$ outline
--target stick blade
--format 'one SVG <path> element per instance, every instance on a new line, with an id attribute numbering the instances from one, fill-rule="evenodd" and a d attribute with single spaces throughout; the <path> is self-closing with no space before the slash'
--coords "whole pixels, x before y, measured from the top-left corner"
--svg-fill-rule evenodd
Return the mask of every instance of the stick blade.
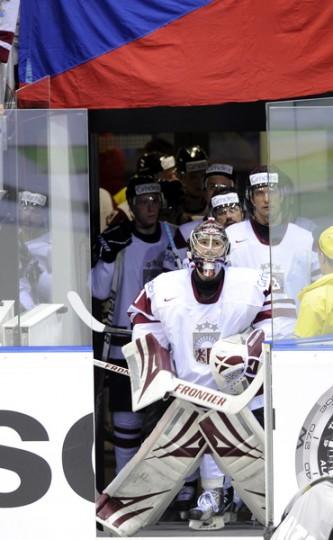
<path id="1" fill-rule="evenodd" d="M 71 306 L 80 319 L 93 331 L 101 333 L 105 331 L 105 325 L 93 317 L 93 316 L 88 310 L 79 295 L 76 291 L 71 290 L 67 292 L 67 298 Z"/>

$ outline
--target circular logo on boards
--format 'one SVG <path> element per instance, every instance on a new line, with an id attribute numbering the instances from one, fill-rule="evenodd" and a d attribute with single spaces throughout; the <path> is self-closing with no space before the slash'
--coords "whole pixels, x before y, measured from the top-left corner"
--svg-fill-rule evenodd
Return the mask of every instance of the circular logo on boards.
<path id="1" fill-rule="evenodd" d="M 321 477 L 329 475 L 333 477 L 333 387 L 331 387 L 321 396 L 311 409 L 304 422 L 299 435 L 297 445 L 295 462 L 297 482 L 300 488 Z"/>

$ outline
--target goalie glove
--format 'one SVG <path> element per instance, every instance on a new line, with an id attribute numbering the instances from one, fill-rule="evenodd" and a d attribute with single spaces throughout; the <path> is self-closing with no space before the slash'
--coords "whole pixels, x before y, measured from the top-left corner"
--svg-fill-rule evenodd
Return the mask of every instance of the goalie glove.
<path id="1" fill-rule="evenodd" d="M 125 221 L 120 224 L 107 229 L 98 236 L 94 248 L 94 253 L 96 262 L 100 259 L 107 263 L 111 263 L 115 261 L 117 254 L 123 249 L 132 243 L 132 225 L 130 221 Z"/>
<path id="2" fill-rule="evenodd" d="M 237 334 L 217 341 L 212 347 L 210 355 L 210 365 L 214 379 L 221 391 L 231 394 L 239 394 L 245 390 L 256 374 L 259 366 L 262 344 L 264 337 L 262 330 L 252 330 L 241 334 Z"/>

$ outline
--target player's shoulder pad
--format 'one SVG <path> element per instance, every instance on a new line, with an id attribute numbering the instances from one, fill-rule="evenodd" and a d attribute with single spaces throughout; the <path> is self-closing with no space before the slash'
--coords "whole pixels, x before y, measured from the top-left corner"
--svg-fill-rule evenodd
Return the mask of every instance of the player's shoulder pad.
<path id="1" fill-rule="evenodd" d="M 186 285 L 185 285 L 184 281 L 186 281 L 188 273 L 188 268 L 178 270 L 174 270 L 161 273 L 152 280 L 145 285 L 146 290 L 149 296 L 155 295 L 156 296 L 163 296 L 163 297 L 171 291 L 176 295 L 177 291 L 183 290 Z"/>
<path id="2" fill-rule="evenodd" d="M 255 286 L 259 280 L 259 276 L 260 272 L 256 269 L 248 267 L 228 265 L 225 269 L 225 275 L 229 282 L 234 286 L 240 290 L 249 287 L 250 285 Z"/>
<path id="3" fill-rule="evenodd" d="M 313 240 L 313 236 L 312 232 L 297 224 L 293 223 L 289 222 L 291 223 L 288 223 L 288 231 L 295 236 L 295 240 L 303 238 L 303 239 L 309 241 L 307 242 L 312 242 Z"/>
<path id="4" fill-rule="evenodd" d="M 225 282 L 224 286 L 228 292 L 228 299 L 232 302 L 238 302 L 255 306 L 261 306 L 263 302 L 263 297 L 265 296 L 266 284 L 267 282 L 263 279 L 261 279 L 260 272 L 255 269 L 247 267 L 238 267 L 230 266 L 226 268 L 225 278 Z"/>
<path id="5" fill-rule="evenodd" d="M 241 240 L 246 239 L 246 241 L 248 237 L 246 233 L 247 227 L 246 220 L 243 220 L 243 221 L 229 225 L 226 229 L 226 233 L 231 243 L 233 243 L 238 240 Z"/>

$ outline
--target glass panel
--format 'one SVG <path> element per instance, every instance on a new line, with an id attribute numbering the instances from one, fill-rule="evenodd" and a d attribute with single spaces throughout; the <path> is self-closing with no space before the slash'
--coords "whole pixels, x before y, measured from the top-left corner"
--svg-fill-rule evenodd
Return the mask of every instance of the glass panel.
<path id="1" fill-rule="evenodd" d="M 67 295 L 68 290 L 76 290 L 89 308 L 88 276 L 90 265 L 88 155 L 87 148 L 87 113 L 78 109 L 74 111 L 27 110 L 8 110 L 2 118 L 3 133 L 2 160 L 2 179 L 1 220 L 3 224 L 0 231 L 1 265 L 0 298 L 11 302 L 11 309 L 2 322 L 2 344 L 6 346 L 48 346 L 87 345 L 91 343 L 91 332 L 81 322 L 68 304 Z"/>
<path id="2" fill-rule="evenodd" d="M 0 246 L 1 261 L 0 282 L 0 344 L 4 345 L 5 341 L 3 324 L 11 320 L 18 311 L 18 298 L 19 294 L 18 289 L 19 282 L 18 273 L 18 263 L 17 240 L 18 236 L 16 195 L 17 187 L 17 170 L 16 147 L 17 130 L 16 119 L 16 111 L 9 110 L 0 116 L 1 132 L 0 163 Z"/>
<path id="3" fill-rule="evenodd" d="M 282 340 L 292 337 L 309 338 L 333 333 L 333 327 L 330 293 L 333 283 L 333 234 L 326 233 L 324 245 L 324 255 L 319 248 L 317 241 L 322 231 L 333 225 L 333 100 L 329 98 L 318 100 L 307 100 L 279 103 L 270 103 L 267 107 L 268 157 L 269 171 L 279 173 L 279 188 L 270 192 L 270 237 L 273 313 L 273 341 Z M 308 286 L 319 278 L 322 280 L 304 291 L 304 287 Z"/>

